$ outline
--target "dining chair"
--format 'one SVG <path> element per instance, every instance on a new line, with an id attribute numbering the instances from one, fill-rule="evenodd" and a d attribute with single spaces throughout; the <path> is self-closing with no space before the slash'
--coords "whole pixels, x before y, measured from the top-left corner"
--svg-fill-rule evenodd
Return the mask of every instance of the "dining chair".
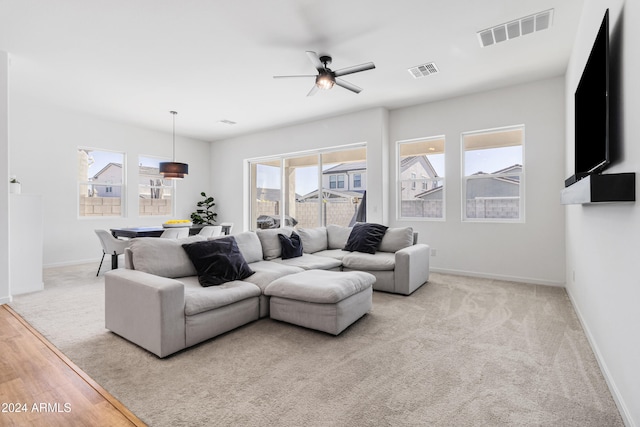
<path id="1" fill-rule="evenodd" d="M 223 226 L 220 225 L 216 226 L 204 226 L 200 231 L 198 234 L 205 237 L 213 237 L 222 235 L 222 227 Z"/>
<path id="2" fill-rule="evenodd" d="M 124 254 L 126 246 L 127 248 L 131 242 L 127 240 L 118 239 L 106 230 L 96 229 L 95 231 L 100 241 L 103 252 L 98 271 L 96 275 L 98 277 L 105 255 L 108 254 L 112 256 L 112 269 L 116 269 L 118 266 L 118 255 Z"/>
<path id="3" fill-rule="evenodd" d="M 177 228 L 168 228 L 164 230 L 160 237 L 163 238 L 174 238 L 172 239 L 187 237 L 189 236 L 189 227 L 181 227 Z"/>
<path id="4" fill-rule="evenodd" d="M 228 235 L 230 235 L 233 228 L 234 223 L 230 222 L 225 222 L 220 224 L 222 228 L 223 232 L 223 234 Z"/>

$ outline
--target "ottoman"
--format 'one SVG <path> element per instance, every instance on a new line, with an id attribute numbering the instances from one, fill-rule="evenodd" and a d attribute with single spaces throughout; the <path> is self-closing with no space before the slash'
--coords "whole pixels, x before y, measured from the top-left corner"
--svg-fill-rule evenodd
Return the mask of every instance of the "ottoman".
<path id="1" fill-rule="evenodd" d="M 369 311 L 372 306 L 372 286 L 376 279 L 372 274 L 357 271 L 345 272 L 318 270 L 309 270 L 286 276 L 275 280 L 265 288 L 264 294 L 270 297 L 270 318 L 337 335 Z"/>

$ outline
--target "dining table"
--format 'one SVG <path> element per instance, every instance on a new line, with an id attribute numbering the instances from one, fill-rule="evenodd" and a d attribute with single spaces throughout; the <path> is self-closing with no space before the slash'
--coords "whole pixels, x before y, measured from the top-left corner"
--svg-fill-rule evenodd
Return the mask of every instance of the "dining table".
<path id="1" fill-rule="evenodd" d="M 151 237 L 160 237 L 166 228 L 159 226 L 145 226 L 143 227 L 136 227 L 114 228 L 110 229 L 113 236 L 117 238 L 128 238 Z M 200 231 L 201 226 L 196 230 L 192 230 L 193 227 L 190 227 L 189 234 L 191 235 L 196 234 Z"/>
<path id="2" fill-rule="evenodd" d="M 111 228 L 110 230 L 113 236 L 117 238 L 127 238 L 150 237 L 160 237 L 166 228 L 160 225 L 161 226 L 141 226 L 137 227 Z M 199 224 L 197 225 L 193 225 L 189 227 L 189 235 L 194 235 L 199 233 L 206 224 Z M 223 226 L 222 234 L 228 235 L 230 231 L 228 225 L 227 227 Z"/>

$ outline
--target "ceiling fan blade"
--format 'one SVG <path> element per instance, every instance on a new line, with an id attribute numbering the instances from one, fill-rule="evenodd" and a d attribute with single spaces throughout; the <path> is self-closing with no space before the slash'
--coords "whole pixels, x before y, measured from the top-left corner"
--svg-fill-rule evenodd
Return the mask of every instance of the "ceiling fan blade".
<path id="1" fill-rule="evenodd" d="M 317 85 L 315 83 L 307 95 L 308 96 L 313 96 L 319 89 Z"/>
<path id="2" fill-rule="evenodd" d="M 317 53 L 312 51 L 306 51 L 306 53 L 315 68 L 319 71 L 323 71 L 325 67 L 324 66 L 321 62 L 319 58 Z"/>
<path id="3" fill-rule="evenodd" d="M 342 79 L 336 78 L 335 80 L 335 84 L 356 93 L 360 93 L 363 89 L 359 87 Z"/>
<path id="4" fill-rule="evenodd" d="M 294 78 L 303 77 L 305 78 L 312 77 L 314 78 L 318 76 L 314 75 L 280 75 L 278 76 L 273 76 L 274 79 L 283 78 Z"/>
<path id="5" fill-rule="evenodd" d="M 337 77 L 345 75 L 373 69 L 375 68 L 375 64 L 373 62 L 369 62 L 367 63 L 366 63 L 341 69 L 334 72 L 335 76 Z"/>

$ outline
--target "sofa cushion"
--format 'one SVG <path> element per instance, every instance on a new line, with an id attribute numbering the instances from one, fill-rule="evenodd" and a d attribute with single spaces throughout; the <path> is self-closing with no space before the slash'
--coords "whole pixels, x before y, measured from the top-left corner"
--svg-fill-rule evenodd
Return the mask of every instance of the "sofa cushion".
<path id="1" fill-rule="evenodd" d="M 291 235 L 292 229 L 288 227 L 283 227 L 281 228 L 273 229 L 257 230 L 257 235 L 262 245 L 263 257 L 264 260 L 271 260 L 281 256 L 281 245 L 277 234 L 282 234 L 288 237 Z"/>
<path id="2" fill-rule="evenodd" d="M 343 249 L 348 239 L 351 232 L 352 228 L 343 226 L 335 225 L 327 225 L 327 241 L 328 239 L 327 249 Z"/>
<path id="3" fill-rule="evenodd" d="M 265 295 L 313 303 L 328 304 L 334 304 L 371 287 L 375 281 L 375 277 L 368 273 L 362 272 L 305 271 L 300 273 L 284 277 L 275 281 L 266 288 Z"/>
<path id="4" fill-rule="evenodd" d="M 327 257 L 332 258 L 337 260 L 341 260 L 350 252 L 347 252 L 342 249 L 328 249 L 322 251 L 316 252 L 312 255 L 319 256 Z"/>
<path id="5" fill-rule="evenodd" d="M 302 268 L 269 261 L 260 261 L 249 264 L 250 268 L 254 271 L 254 274 L 244 279 L 244 281 L 254 284 L 263 290 L 272 282 L 278 278 L 304 271 Z"/>
<path id="6" fill-rule="evenodd" d="M 367 271 L 380 271 L 395 270 L 395 254 L 387 252 L 377 252 L 376 254 L 372 254 L 357 252 L 350 252 L 342 260 L 343 267 L 351 269 Z"/>
<path id="7" fill-rule="evenodd" d="M 251 263 L 264 260 L 263 259 L 262 245 L 256 233 L 251 231 L 247 231 L 233 235 L 240 251 L 244 257 L 247 263 Z M 223 238 L 227 236 L 218 236 L 214 238 Z"/>
<path id="8" fill-rule="evenodd" d="M 300 257 L 284 260 L 281 258 L 272 259 L 272 261 L 290 266 L 299 267 L 308 270 L 312 269 L 325 270 L 335 269 L 341 266 L 341 261 L 336 259 L 321 256 L 317 256 L 313 254 L 304 254 Z"/>
<path id="9" fill-rule="evenodd" d="M 292 232 L 290 238 L 282 234 L 277 235 L 281 245 L 282 256 L 281 254 L 282 259 L 289 259 L 298 257 L 302 256 L 303 252 L 303 246 L 300 237 L 296 232 Z"/>
<path id="10" fill-rule="evenodd" d="M 228 237 L 200 242 L 185 244 L 183 246 L 196 269 L 200 284 L 204 287 L 220 285 L 229 281 L 240 280 L 250 276 L 254 273 L 249 267 L 239 249 L 233 235 Z"/>
<path id="11" fill-rule="evenodd" d="M 207 239 L 201 236 L 196 235 L 185 238 L 177 239 L 172 239 L 152 237 L 145 237 L 132 239 L 130 247 L 131 253 L 131 259 L 133 263 L 133 269 L 159 276 L 169 278 L 174 278 L 186 276 L 196 275 L 196 270 L 182 246 L 182 244 L 204 241 Z"/>
<path id="12" fill-rule="evenodd" d="M 261 291 L 256 285 L 242 281 L 230 281 L 218 286 L 208 287 L 197 287 L 185 285 L 185 315 L 189 316 L 223 307 L 253 297 L 260 297 Z"/>
<path id="13" fill-rule="evenodd" d="M 319 251 L 326 250 L 328 246 L 327 233 L 326 227 L 318 227 L 314 228 L 301 228 L 297 230 L 302 242 L 303 251 L 310 254 L 315 253 Z"/>
<path id="14" fill-rule="evenodd" d="M 397 251 L 413 245 L 413 231 L 412 227 L 405 227 L 401 228 L 388 228 L 385 233 L 377 250 L 384 252 L 395 252 Z"/>
<path id="15" fill-rule="evenodd" d="M 346 244 L 344 248 L 345 251 L 354 251 L 372 254 L 374 254 L 378 248 L 388 227 L 380 224 L 370 223 L 359 223 L 354 225 Z"/>

